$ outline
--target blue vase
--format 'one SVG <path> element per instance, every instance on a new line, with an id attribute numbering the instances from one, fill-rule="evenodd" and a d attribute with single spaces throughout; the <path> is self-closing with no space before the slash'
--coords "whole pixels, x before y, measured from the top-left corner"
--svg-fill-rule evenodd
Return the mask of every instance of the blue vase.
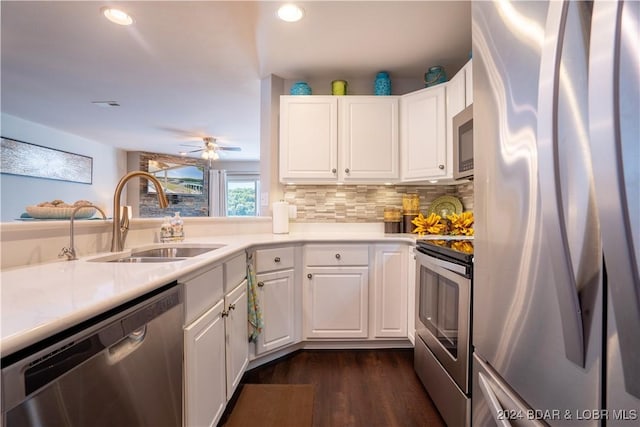
<path id="1" fill-rule="evenodd" d="M 391 81 L 388 72 L 382 71 L 377 74 L 374 85 L 374 94 L 378 96 L 386 96 L 391 95 Z"/>
<path id="2" fill-rule="evenodd" d="M 312 93 L 311 87 L 305 82 L 301 81 L 300 81 L 293 84 L 290 90 L 290 94 L 293 95 L 311 95 Z"/>
<path id="3" fill-rule="evenodd" d="M 446 82 L 447 80 L 446 74 L 442 66 L 434 66 L 429 68 L 427 74 L 426 72 L 424 76 L 425 82 L 425 87 L 429 87 L 441 83 Z"/>

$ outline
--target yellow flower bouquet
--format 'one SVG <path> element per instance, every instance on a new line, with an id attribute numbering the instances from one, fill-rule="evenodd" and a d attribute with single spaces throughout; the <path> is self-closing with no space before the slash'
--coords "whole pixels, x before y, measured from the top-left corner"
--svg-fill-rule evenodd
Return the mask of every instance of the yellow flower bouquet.
<path id="1" fill-rule="evenodd" d="M 447 217 L 448 223 L 442 221 L 442 216 L 432 213 L 426 218 L 421 212 L 412 222 L 416 227 L 413 232 L 421 236 L 428 234 L 447 234 L 463 236 L 473 236 L 474 232 L 472 226 L 474 222 L 474 218 L 472 210 L 458 214 L 452 214 Z"/>
<path id="2" fill-rule="evenodd" d="M 473 236 L 474 232 L 472 226 L 474 222 L 474 216 L 472 211 L 467 211 L 460 214 L 452 214 L 447 217 L 450 222 L 450 234 L 454 235 L 469 236 Z"/>
<path id="3" fill-rule="evenodd" d="M 446 224 L 441 223 L 441 217 L 435 213 L 431 213 L 426 219 L 421 212 L 412 222 L 416 227 L 413 232 L 421 236 L 428 234 L 442 234 L 446 229 Z"/>

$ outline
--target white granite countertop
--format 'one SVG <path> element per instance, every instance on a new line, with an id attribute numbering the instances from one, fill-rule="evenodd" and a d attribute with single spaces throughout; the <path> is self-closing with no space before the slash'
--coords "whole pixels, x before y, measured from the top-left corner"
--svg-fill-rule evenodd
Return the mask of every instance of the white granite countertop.
<path id="1" fill-rule="evenodd" d="M 2 357 L 8 355 L 110 309 L 208 265 L 228 259 L 249 248 L 261 245 L 318 242 L 352 243 L 363 242 L 397 242 L 413 244 L 417 236 L 408 234 L 386 234 L 378 232 L 364 233 L 313 233 L 305 232 L 286 234 L 255 234 L 194 238 L 183 241 L 183 245 L 225 244 L 222 248 L 186 260 L 166 263 L 125 263 L 91 262 L 87 260 L 108 254 L 97 254 L 77 260 L 47 263 L 4 271 L 0 274 L 1 286 L 1 337 L 0 346 Z M 430 238 L 442 238 L 437 235 Z"/>

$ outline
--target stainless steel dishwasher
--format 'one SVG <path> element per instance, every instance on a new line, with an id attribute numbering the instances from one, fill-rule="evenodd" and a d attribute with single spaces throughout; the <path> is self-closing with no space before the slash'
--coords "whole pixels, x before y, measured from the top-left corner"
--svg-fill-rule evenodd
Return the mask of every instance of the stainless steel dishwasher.
<path id="1" fill-rule="evenodd" d="M 66 426 L 70 427 L 101 426 L 172 426 L 182 426 L 183 295 L 180 285 L 173 283 L 18 352 L 2 359 L 2 414 L 4 427 L 41 426 Z"/>

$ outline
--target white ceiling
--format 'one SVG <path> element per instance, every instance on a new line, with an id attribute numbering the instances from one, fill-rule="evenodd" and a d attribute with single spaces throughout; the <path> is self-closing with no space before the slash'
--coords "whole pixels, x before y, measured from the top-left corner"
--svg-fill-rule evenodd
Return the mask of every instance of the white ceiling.
<path id="1" fill-rule="evenodd" d="M 429 66 L 438 64 L 457 69 L 464 63 L 471 48 L 471 19 L 470 2 L 452 1 L 323 1 L 299 2 L 307 12 L 304 20 L 293 24 L 280 21 L 274 15 L 281 2 L 269 1 L 117 1 L 3 1 L 1 5 L 1 102 L 2 112 L 119 148 L 173 154 L 185 149 L 181 144 L 199 144 L 198 137 L 209 135 L 219 138 L 220 143 L 243 147 L 241 152 L 225 152 L 225 158 L 231 160 L 255 160 L 259 158 L 260 80 L 271 74 L 287 79 L 308 79 L 332 76 L 373 79 L 377 71 L 385 69 L 395 78 L 421 77 Z M 99 8 L 113 2 L 133 15 L 135 22 L 131 27 L 121 27 L 103 19 Z M 117 101 L 121 107 L 103 108 L 92 105 L 91 101 Z"/>

